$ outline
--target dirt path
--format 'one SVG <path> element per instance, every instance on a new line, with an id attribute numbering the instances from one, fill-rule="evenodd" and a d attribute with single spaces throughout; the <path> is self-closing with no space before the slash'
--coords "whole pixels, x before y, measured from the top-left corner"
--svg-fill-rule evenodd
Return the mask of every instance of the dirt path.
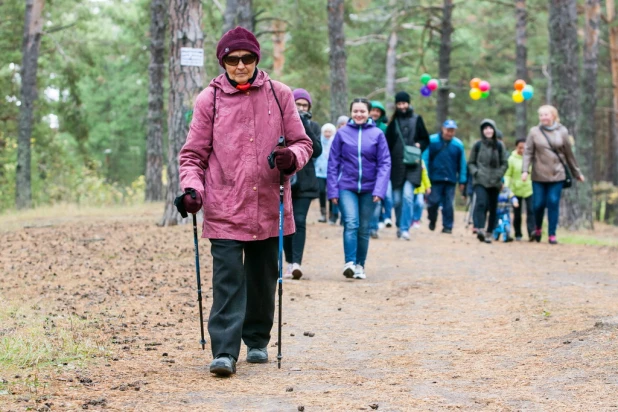
<path id="1" fill-rule="evenodd" d="M 392 411 L 419 410 L 572 410 L 595 411 L 618 410 L 618 252 L 617 248 L 535 244 L 480 244 L 459 225 L 451 236 L 420 229 L 410 242 L 396 240 L 394 230 L 384 231 L 381 239 L 371 242 L 366 281 L 349 281 L 342 276 L 342 229 L 315 223 L 309 226 L 304 279 L 284 282 L 284 364 L 247 365 L 242 352 L 237 375 L 229 379 L 212 378 L 207 369 L 211 352 L 200 350 L 191 234 L 189 227 L 159 228 L 154 225 L 160 211 L 158 207 L 132 219 L 122 216 L 74 221 L 57 226 L 14 230 L 0 233 L 0 298 L 36 303 L 49 312 L 73 312 L 95 324 L 110 349 L 109 355 L 77 370 L 68 365 L 42 373 L 38 378 L 48 385 L 43 403 L 35 403 L 35 396 L 14 384 L 13 394 L 0 396 L 0 411 L 43 408 L 46 402 L 51 410 L 76 410 L 86 405 L 91 410 L 297 411 L 301 405 L 307 411 L 380 410 Z M 201 243 L 206 312 L 210 306 L 210 265 L 207 241 Z M 271 359 L 275 359 L 276 347 L 269 347 Z M 303 336 L 306 331 L 315 333 L 314 337 Z M 315 204 L 310 221 L 315 221 Z"/>

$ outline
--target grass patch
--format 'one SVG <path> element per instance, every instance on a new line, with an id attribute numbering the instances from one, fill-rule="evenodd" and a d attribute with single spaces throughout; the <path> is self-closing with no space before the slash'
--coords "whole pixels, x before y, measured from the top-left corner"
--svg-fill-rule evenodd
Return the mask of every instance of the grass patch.
<path id="1" fill-rule="evenodd" d="M 603 246 L 618 247 L 618 240 L 614 239 L 597 237 L 589 235 L 577 234 L 570 234 L 567 232 L 563 232 L 558 238 L 561 243 L 565 244 L 578 245 L 599 246 Z"/>
<path id="2" fill-rule="evenodd" d="M 81 366 L 87 361 L 93 358 L 101 357 L 106 354 L 105 340 L 98 328 L 97 323 L 64 313 L 53 313 L 44 310 L 37 305 L 20 304 L 10 303 L 5 300 L 5 304 L 0 308 L 0 371 L 8 376 L 17 374 L 37 376 L 39 370 L 55 366 Z"/>

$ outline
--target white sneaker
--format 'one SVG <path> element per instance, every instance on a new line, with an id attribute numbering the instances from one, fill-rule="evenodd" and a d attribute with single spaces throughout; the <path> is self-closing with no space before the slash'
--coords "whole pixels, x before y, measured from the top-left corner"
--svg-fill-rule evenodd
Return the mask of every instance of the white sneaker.
<path id="1" fill-rule="evenodd" d="M 355 274 L 355 266 L 354 262 L 348 262 L 344 265 L 343 274 L 346 278 L 353 278 Z"/>
<path id="2" fill-rule="evenodd" d="M 355 268 L 353 278 L 356 279 L 366 279 L 365 271 L 364 270 L 363 266 L 359 265 L 356 265 Z"/>
<path id="3" fill-rule="evenodd" d="M 406 240 L 407 241 L 411 240 L 410 239 L 410 235 L 409 231 L 402 231 L 401 235 L 402 239 Z"/>
<path id="4" fill-rule="evenodd" d="M 416 221 L 412 224 L 412 228 L 415 229 L 420 229 L 420 223 L 417 221 Z"/>
<path id="5" fill-rule="evenodd" d="M 293 279 L 298 280 L 301 278 L 303 274 L 300 265 L 296 263 L 295 262 L 292 266 L 291 273 Z"/>
<path id="6" fill-rule="evenodd" d="M 379 222 L 378 225 L 378 229 L 381 230 L 385 228 L 386 226 L 384 222 Z"/>
<path id="7" fill-rule="evenodd" d="M 389 228 L 393 226 L 392 220 L 389 218 L 388 218 L 384 220 L 384 223 L 387 228 Z"/>
<path id="8" fill-rule="evenodd" d="M 283 279 L 292 279 L 293 277 L 292 272 L 293 264 L 287 264 L 287 266 L 283 275 Z"/>

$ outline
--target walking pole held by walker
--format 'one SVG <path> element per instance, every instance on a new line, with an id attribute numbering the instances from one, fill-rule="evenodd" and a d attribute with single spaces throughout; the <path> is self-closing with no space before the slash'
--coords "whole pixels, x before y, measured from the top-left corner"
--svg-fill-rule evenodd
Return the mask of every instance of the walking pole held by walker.
<path id="1" fill-rule="evenodd" d="M 204 351 L 205 349 L 206 341 L 204 335 L 203 310 L 202 305 L 201 277 L 200 276 L 199 251 L 198 246 L 197 223 L 196 214 L 192 214 L 193 226 L 195 261 L 196 266 L 197 288 L 199 311 L 200 326 L 201 338 L 200 343 Z M 192 199 L 196 199 L 196 192 L 192 189 L 186 189 L 184 193 L 175 199 L 174 204 L 183 218 L 187 218 L 188 214 L 185 208 L 183 201 L 184 196 L 189 195 Z"/>
<path id="2" fill-rule="evenodd" d="M 278 340 L 277 345 L 278 349 L 277 360 L 279 369 L 281 368 L 282 350 L 281 351 L 282 341 L 282 303 L 283 263 L 283 244 L 284 208 L 284 173 L 280 171 L 279 203 L 279 237 L 278 260 L 278 295 L 279 299 L 278 306 Z M 271 169 L 275 169 L 275 160 L 274 162 L 276 147 L 285 147 L 285 140 L 283 136 L 281 136 L 275 149 L 268 157 L 269 165 Z"/>

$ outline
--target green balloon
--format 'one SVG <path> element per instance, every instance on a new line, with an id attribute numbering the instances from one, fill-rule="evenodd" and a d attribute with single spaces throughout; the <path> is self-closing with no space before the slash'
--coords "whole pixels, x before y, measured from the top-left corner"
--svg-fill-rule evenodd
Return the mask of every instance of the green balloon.
<path id="1" fill-rule="evenodd" d="M 433 77 L 429 74 L 425 73 L 420 78 L 420 80 L 423 85 L 427 85 L 427 84 L 432 78 Z"/>
<path id="2" fill-rule="evenodd" d="M 490 92 L 488 91 L 484 91 L 486 92 L 481 92 L 481 97 L 482 99 L 486 99 L 489 96 Z"/>

